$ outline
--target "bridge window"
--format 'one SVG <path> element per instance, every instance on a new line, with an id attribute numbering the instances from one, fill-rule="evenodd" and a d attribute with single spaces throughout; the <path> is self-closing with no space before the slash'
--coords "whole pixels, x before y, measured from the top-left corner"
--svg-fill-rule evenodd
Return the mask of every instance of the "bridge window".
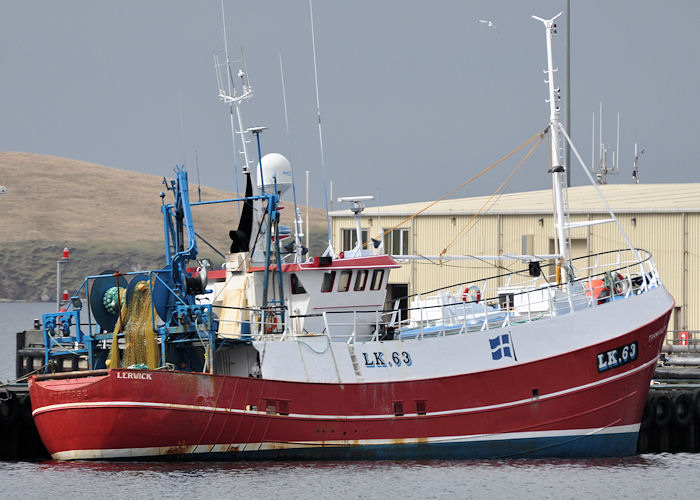
<path id="1" fill-rule="evenodd" d="M 338 292 L 344 292 L 348 291 L 351 281 L 352 271 L 348 270 L 344 270 L 346 271 L 341 271 L 338 288 Z"/>
<path id="2" fill-rule="evenodd" d="M 362 291 L 365 289 L 368 275 L 368 270 L 362 270 L 358 272 L 355 283 L 354 287 L 354 291 Z"/>
<path id="3" fill-rule="evenodd" d="M 381 287 L 384 275 L 384 270 L 374 270 L 373 273 L 371 283 L 371 290 L 379 290 Z"/>
<path id="4" fill-rule="evenodd" d="M 291 283 L 291 290 L 292 294 L 303 294 L 307 293 L 304 287 L 296 274 L 292 273 L 290 277 Z"/>
<path id="5" fill-rule="evenodd" d="M 334 271 L 324 272 L 321 291 L 324 292 L 331 292 L 333 288 L 334 281 L 336 272 Z"/>

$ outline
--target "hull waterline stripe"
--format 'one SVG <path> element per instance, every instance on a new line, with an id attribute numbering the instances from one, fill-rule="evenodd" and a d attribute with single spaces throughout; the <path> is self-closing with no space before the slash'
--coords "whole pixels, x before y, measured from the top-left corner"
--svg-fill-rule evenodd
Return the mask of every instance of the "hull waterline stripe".
<path id="1" fill-rule="evenodd" d="M 482 434 L 425 438 L 406 438 L 401 440 L 401 445 L 431 444 L 435 445 L 446 444 L 463 444 L 524 439 L 568 438 L 577 439 L 598 435 L 635 434 L 639 432 L 639 424 L 625 425 L 588 429 L 518 432 L 486 435 Z M 182 446 L 179 455 L 218 453 L 228 453 L 268 451 L 329 447 L 338 448 L 364 446 L 397 446 L 397 439 L 366 439 L 362 440 L 345 441 L 341 440 L 327 441 L 239 443 L 223 444 L 206 444 Z M 172 447 L 162 447 L 126 448 L 82 450 L 67 450 L 53 453 L 52 457 L 57 460 L 94 459 L 101 459 L 172 455 Z"/>
<path id="2" fill-rule="evenodd" d="M 157 408 L 175 410 L 190 410 L 208 412 L 269 416 L 267 412 L 263 411 L 181 404 L 154 402 L 124 401 L 112 401 L 92 402 L 91 401 L 55 404 L 40 407 L 32 411 L 33 416 L 52 411 L 87 408 L 134 407 Z M 626 377 L 643 370 L 656 363 L 659 356 L 635 368 L 601 380 L 575 387 L 539 396 L 538 401 L 549 399 L 603 385 L 618 379 Z M 432 412 L 428 412 L 426 416 L 439 416 L 472 413 L 496 409 L 501 409 L 526 404 L 532 402 L 534 398 L 528 398 L 515 401 L 477 407 Z M 336 420 L 363 420 L 395 418 L 395 414 L 353 415 L 319 415 L 291 413 L 285 418 Z M 406 417 L 417 416 L 417 413 L 406 413 Z"/>

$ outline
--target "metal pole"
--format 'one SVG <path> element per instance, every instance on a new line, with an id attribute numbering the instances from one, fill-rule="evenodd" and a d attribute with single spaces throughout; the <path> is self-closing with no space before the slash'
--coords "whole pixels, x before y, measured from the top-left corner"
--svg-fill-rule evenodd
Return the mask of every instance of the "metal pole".
<path id="1" fill-rule="evenodd" d="M 309 187 L 310 171 L 306 169 L 306 227 L 306 247 L 310 252 L 309 247 L 310 230 L 309 223 L 309 213 L 310 209 L 309 202 Z"/>
<path id="2" fill-rule="evenodd" d="M 571 104 L 570 55 L 570 35 L 571 31 L 570 14 L 570 0 L 567 0 L 566 11 L 566 129 L 570 137 L 572 136 L 571 125 Z M 566 173 L 567 187 L 571 187 L 570 148 L 569 143 L 566 143 L 566 159 L 565 157 Z"/>
<path id="3" fill-rule="evenodd" d="M 532 15 L 532 17 L 543 22 L 545 27 L 547 54 L 547 78 L 550 113 L 550 123 L 552 170 L 551 169 L 553 187 L 554 203 L 555 228 L 557 239 L 557 253 L 562 256 L 558 264 L 563 266 L 570 256 L 567 252 L 567 245 L 564 208 L 564 195 L 562 185 L 565 170 L 561 164 L 559 127 L 560 129 L 559 109 L 556 105 L 556 93 L 554 85 L 554 76 L 552 42 L 552 35 L 556 28 L 554 21 L 563 13 L 559 12 L 553 19 L 545 20 Z M 568 273 L 564 273 L 564 281 L 569 281 Z"/>
<path id="4" fill-rule="evenodd" d="M 56 274 L 57 278 L 56 293 L 56 312 L 59 312 L 60 308 L 60 290 L 61 272 L 61 268 L 60 266 L 62 262 L 63 261 L 60 260 L 56 261 L 57 265 L 57 269 Z"/>

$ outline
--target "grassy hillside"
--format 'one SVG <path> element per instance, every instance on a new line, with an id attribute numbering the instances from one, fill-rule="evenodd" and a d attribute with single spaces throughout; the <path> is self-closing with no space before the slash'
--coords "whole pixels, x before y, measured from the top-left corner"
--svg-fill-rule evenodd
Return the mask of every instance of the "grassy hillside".
<path id="1" fill-rule="evenodd" d="M 164 263 L 160 191 L 164 190 L 161 177 L 130 172 L 79 161 L 42 155 L 0 151 L 0 185 L 6 186 L 7 191 L 0 195 L 0 300 L 55 300 L 56 286 L 56 261 L 66 245 L 71 251 L 71 260 L 62 267 L 62 287 L 72 292 L 79 287 L 85 276 L 109 269 L 128 271 L 162 267 Z M 222 204 L 205 207 L 192 207 L 197 232 L 225 255 L 230 245 L 228 231 L 237 226 L 236 204 Z M 311 209 L 310 217 L 312 253 L 320 252 L 314 247 L 325 240 L 325 218 L 320 210 Z M 232 193 L 202 186 L 202 200 L 232 197 Z M 222 260 L 204 244 L 199 242 L 200 255 L 212 258 L 215 263 Z M 282 223 L 291 225 L 292 210 L 283 210 Z M 168 192 L 166 201 L 173 199 Z"/>

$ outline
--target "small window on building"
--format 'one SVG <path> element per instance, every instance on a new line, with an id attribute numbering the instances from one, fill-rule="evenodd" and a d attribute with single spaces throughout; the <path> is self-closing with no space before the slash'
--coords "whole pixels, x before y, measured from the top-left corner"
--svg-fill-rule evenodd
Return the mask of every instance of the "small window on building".
<path id="1" fill-rule="evenodd" d="M 333 288 L 334 281 L 336 272 L 334 271 L 330 271 L 325 273 L 324 272 L 321 292 L 331 292 Z"/>
<path id="2" fill-rule="evenodd" d="M 409 241 L 407 228 L 402 229 L 394 229 L 385 234 L 384 245 L 385 253 L 393 255 L 409 255 L 408 241 Z"/>
<path id="3" fill-rule="evenodd" d="M 362 271 L 358 271 L 355 284 L 354 287 L 354 291 L 362 291 L 365 289 L 368 275 L 368 270 L 360 270 Z"/>
<path id="4" fill-rule="evenodd" d="M 402 416 L 404 415 L 403 402 L 399 401 L 395 401 L 394 403 L 393 401 L 393 407 L 395 416 Z"/>
<path id="5" fill-rule="evenodd" d="M 349 289 L 351 281 L 352 275 L 352 271 L 349 270 L 341 271 L 339 280 L 338 291 L 341 292 L 345 292 Z"/>
<path id="6" fill-rule="evenodd" d="M 373 273 L 371 283 L 371 290 L 379 290 L 381 287 L 383 279 L 384 274 L 384 270 L 374 270 Z"/>
<path id="7" fill-rule="evenodd" d="M 357 236 L 356 229 L 342 229 L 342 251 L 347 251 L 351 250 L 355 248 L 357 244 Z M 363 245 L 367 244 L 368 238 L 368 233 L 367 229 L 362 229 L 361 232 Z"/>
<path id="8" fill-rule="evenodd" d="M 426 410 L 426 401 L 424 400 L 417 400 L 416 403 L 416 409 L 417 415 L 426 415 L 427 411 Z"/>
<path id="9" fill-rule="evenodd" d="M 291 290 L 292 294 L 303 294 L 307 293 L 304 287 L 296 274 L 292 273 L 290 277 L 291 283 Z"/>

